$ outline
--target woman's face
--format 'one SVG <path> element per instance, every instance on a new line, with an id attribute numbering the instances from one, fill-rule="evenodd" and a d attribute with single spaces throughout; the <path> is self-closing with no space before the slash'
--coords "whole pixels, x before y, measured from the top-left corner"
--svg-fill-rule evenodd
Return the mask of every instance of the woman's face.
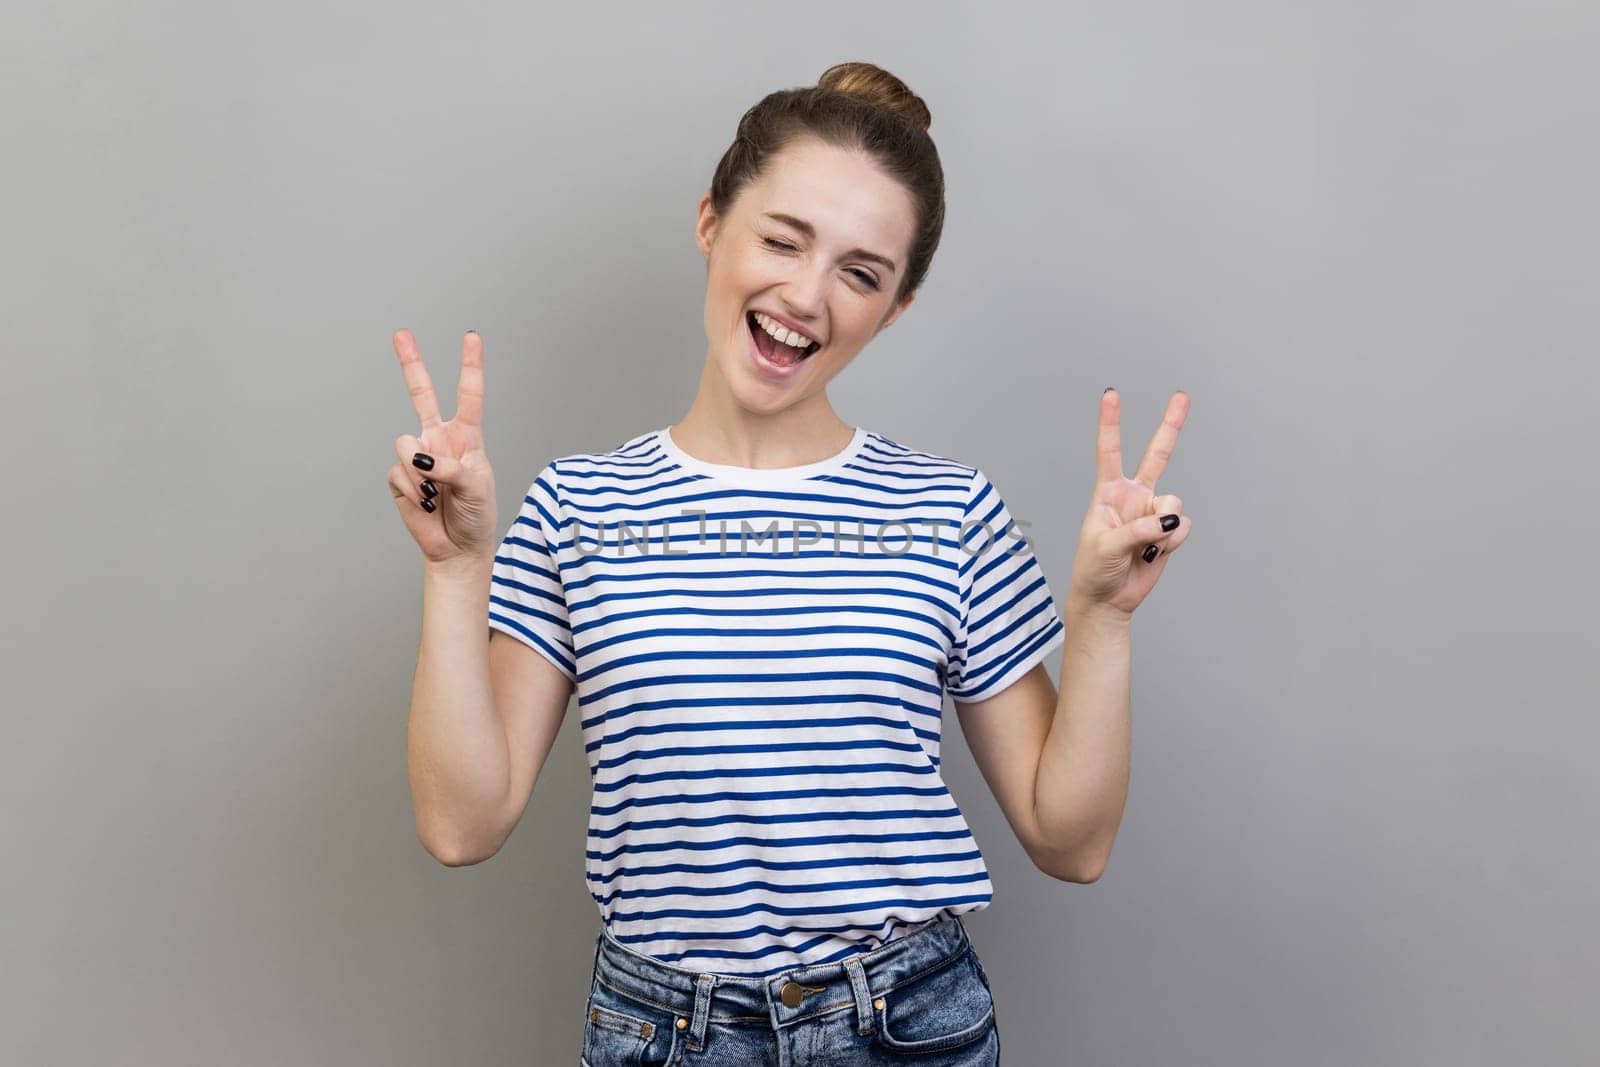
<path id="1" fill-rule="evenodd" d="M 712 215 L 709 193 L 700 200 L 696 238 L 708 264 L 705 316 L 710 364 L 746 409 L 770 414 L 820 393 L 876 333 L 894 321 L 914 299 L 914 293 L 897 306 L 892 302 L 906 268 L 916 220 L 910 194 L 868 158 L 804 137 L 772 159 L 762 179 L 745 187 L 722 220 Z M 753 317 L 757 312 L 776 317 L 821 345 L 796 362 L 785 347 L 767 336 Z M 771 349 L 786 366 L 775 365 L 762 354 Z"/>

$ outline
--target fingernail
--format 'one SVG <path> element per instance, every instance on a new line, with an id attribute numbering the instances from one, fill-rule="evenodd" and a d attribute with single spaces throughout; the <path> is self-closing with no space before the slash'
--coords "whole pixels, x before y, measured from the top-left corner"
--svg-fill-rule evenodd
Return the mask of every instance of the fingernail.
<path id="1" fill-rule="evenodd" d="M 436 505 L 431 499 L 425 498 L 420 501 L 421 508 L 430 513 L 436 510 Z"/>
<path id="2" fill-rule="evenodd" d="M 424 470 L 432 470 L 434 466 L 434 460 L 430 455 L 423 452 L 418 452 L 414 454 L 412 461 L 417 468 Z"/>
<path id="3" fill-rule="evenodd" d="M 1158 546 L 1152 544 L 1146 547 L 1142 554 L 1143 560 L 1148 563 L 1155 559 L 1159 552 Z"/>
<path id="4" fill-rule="evenodd" d="M 1105 387 L 1107 388 L 1103 391 L 1103 396 L 1105 392 L 1110 392 L 1115 387 Z"/>
<path id="5" fill-rule="evenodd" d="M 1170 531 L 1178 526 L 1180 521 L 1176 514 L 1169 514 L 1161 517 L 1161 526 L 1164 531 Z"/>
<path id="6" fill-rule="evenodd" d="M 438 494 L 438 490 L 435 484 L 429 479 L 424 479 L 420 484 L 420 488 L 422 492 L 426 497 L 431 498 Z"/>
<path id="7" fill-rule="evenodd" d="M 478 333 L 479 332 L 474 329 L 470 329 L 466 332 L 474 334 Z"/>

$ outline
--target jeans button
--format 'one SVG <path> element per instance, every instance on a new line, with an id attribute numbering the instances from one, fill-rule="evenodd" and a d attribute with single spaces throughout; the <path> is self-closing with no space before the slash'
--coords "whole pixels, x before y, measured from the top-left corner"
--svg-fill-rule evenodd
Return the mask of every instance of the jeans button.
<path id="1" fill-rule="evenodd" d="M 785 983 L 780 992 L 780 997 L 785 1005 L 792 1008 L 800 1005 L 804 997 L 804 992 L 799 984 L 791 980 Z"/>

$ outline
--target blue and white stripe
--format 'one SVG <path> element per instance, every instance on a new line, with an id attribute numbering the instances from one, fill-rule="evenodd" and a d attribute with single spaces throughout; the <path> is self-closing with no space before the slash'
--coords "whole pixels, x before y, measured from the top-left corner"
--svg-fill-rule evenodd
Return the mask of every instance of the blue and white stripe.
<path id="1" fill-rule="evenodd" d="M 944 916 L 986 908 L 994 891 L 981 852 L 939 772 L 943 693 L 971 702 L 995 695 L 1063 644 L 1065 633 L 1042 569 L 998 492 L 982 471 L 860 429 L 844 452 L 818 463 L 778 470 L 710 465 L 681 452 L 665 428 L 635 437 L 609 452 L 573 454 L 550 462 L 535 477 L 494 561 L 488 623 L 539 651 L 574 681 L 594 795 L 588 821 L 586 883 L 610 932 L 635 950 L 686 970 L 752 977 L 868 951 Z"/>

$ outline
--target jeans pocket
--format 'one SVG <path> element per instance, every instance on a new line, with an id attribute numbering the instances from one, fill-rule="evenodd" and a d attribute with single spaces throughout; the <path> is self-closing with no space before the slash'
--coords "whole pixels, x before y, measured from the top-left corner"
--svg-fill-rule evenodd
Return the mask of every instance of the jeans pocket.
<path id="1" fill-rule="evenodd" d="M 876 997 L 884 1006 L 876 1010 L 875 1041 L 882 1047 L 904 1055 L 955 1049 L 984 1038 L 995 1027 L 995 1005 L 986 982 L 978 970 L 975 953 L 971 946 L 935 969 Z"/>
<path id="2" fill-rule="evenodd" d="M 595 979 L 586 1006 L 581 1058 L 586 1067 L 666 1067 L 677 1062 L 680 1054 L 680 1031 L 676 1025 L 677 1016 L 671 1011 L 621 992 Z"/>

